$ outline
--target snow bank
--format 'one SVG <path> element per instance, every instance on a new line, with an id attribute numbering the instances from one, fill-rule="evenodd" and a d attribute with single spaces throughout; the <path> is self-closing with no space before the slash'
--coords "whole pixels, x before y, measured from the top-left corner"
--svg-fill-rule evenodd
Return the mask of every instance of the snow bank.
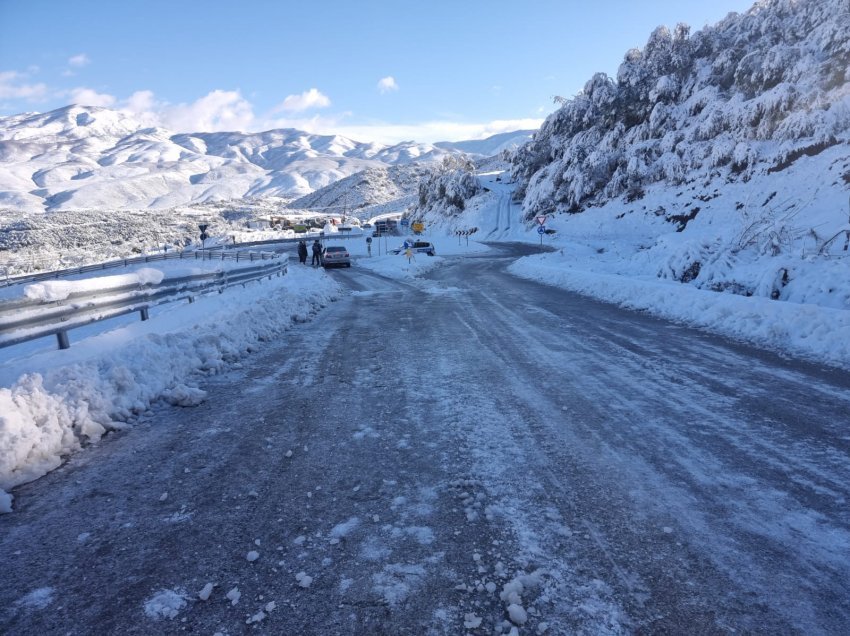
<path id="1" fill-rule="evenodd" d="M 556 254 L 523 258 L 510 266 L 509 271 L 523 277 L 578 292 L 634 310 L 643 310 L 665 318 L 682 321 L 739 339 L 750 341 L 771 348 L 816 358 L 850 369 L 850 312 L 816 305 L 778 301 L 760 297 L 748 297 L 702 290 L 676 282 L 628 277 L 580 270 L 566 263 Z"/>
<path id="2" fill-rule="evenodd" d="M 66 299 L 72 294 L 83 292 L 92 292 L 98 290 L 107 290 L 134 284 L 143 285 L 160 283 L 164 277 L 164 273 L 158 269 L 150 268 L 141 268 L 132 273 L 91 278 L 80 280 L 60 280 L 43 282 L 26 285 L 24 289 L 24 295 L 31 300 L 40 300 L 44 302 L 59 301 Z"/>
<path id="3" fill-rule="evenodd" d="M 321 271 L 291 268 L 289 275 L 198 299 L 194 304 L 175 305 L 145 322 L 138 322 L 75 343 L 68 351 L 52 351 L 15 362 L 15 374 L 4 368 L 0 376 L 16 378 L 0 388 L 0 511 L 9 511 L 12 499 L 5 491 L 35 479 L 58 467 L 63 457 L 85 444 L 99 440 L 106 431 L 124 428 L 130 418 L 161 398 L 175 405 L 191 406 L 203 400 L 204 392 L 188 385 L 196 374 L 216 372 L 250 351 L 260 341 L 267 340 L 291 325 L 295 316 L 303 318 L 305 310 L 312 311 L 328 303 L 339 292 L 336 284 Z"/>
<path id="4" fill-rule="evenodd" d="M 421 276 L 442 264 L 445 259 L 436 256 L 432 257 L 425 254 L 418 254 L 410 261 L 403 255 L 390 255 L 358 260 L 358 266 L 390 278 L 403 279 L 413 279 Z"/>
<path id="5" fill-rule="evenodd" d="M 379 251 L 401 248 L 406 237 L 391 237 L 387 239 L 374 239 L 371 257 L 357 258 L 356 265 L 387 277 L 399 279 L 412 279 L 417 278 L 446 263 L 445 256 L 459 256 L 487 252 L 491 248 L 474 241 L 467 242 L 465 238 L 459 241 L 456 237 L 427 235 L 419 237 L 407 237 L 410 241 L 419 240 L 431 242 L 434 246 L 437 256 L 432 257 L 423 253 L 415 254 L 409 263 L 405 254 L 385 254 L 377 255 Z M 362 256 L 366 254 L 365 243 L 346 243 L 352 256 Z M 383 241 L 381 247 L 377 246 L 377 241 Z"/>

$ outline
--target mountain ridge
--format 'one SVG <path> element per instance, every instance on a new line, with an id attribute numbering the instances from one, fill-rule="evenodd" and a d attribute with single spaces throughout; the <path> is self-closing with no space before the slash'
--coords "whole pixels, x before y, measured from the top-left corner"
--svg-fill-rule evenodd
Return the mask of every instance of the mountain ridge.
<path id="1" fill-rule="evenodd" d="M 113 207 L 122 209 L 165 208 L 202 202 L 269 196 L 290 198 L 304 195 L 340 179 L 368 168 L 436 161 L 450 152 L 430 144 L 407 142 L 392 145 L 358 142 L 339 135 L 317 135 L 293 129 L 276 129 L 260 132 L 176 133 L 160 127 L 150 127 L 123 112 L 104 108 L 71 105 L 45 113 L 28 113 L 0 118 L 0 206 L 36 211 Z"/>

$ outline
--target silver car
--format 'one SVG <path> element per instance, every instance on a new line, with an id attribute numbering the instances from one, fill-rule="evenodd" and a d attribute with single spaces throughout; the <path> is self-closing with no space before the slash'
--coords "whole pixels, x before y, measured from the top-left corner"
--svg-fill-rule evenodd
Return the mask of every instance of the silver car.
<path id="1" fill-rule="evenodd" d="M 326 268 L 334 266 L 341 267 L 351 267 L 351 261 L 349 251 L 343 246 L 328 246 L 324 248 L 322 260 L 322 264 Z"/>

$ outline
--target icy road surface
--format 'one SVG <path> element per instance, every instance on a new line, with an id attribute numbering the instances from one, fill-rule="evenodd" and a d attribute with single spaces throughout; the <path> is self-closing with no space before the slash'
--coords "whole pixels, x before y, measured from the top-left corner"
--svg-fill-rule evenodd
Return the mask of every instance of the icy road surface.
<path id="1" fill-rule="evenodd" d="M 722 633 L 847 634 L 850 629 L 850 376 L 782 358 L 510 276 L 503 269 L 523 248 L 500 248 L 485 256 L 457 260 L 412 283 L 392 281 L 357 268 L 332 272 L 352 293 L 246 361 L 244 368 L 204 381 L 210 399 L 196 408 L 157 407 L 132 428 L 73 458 L 64 468 L 16 490 L 17 512 L 0 517 L 0 634 L 489 634 L 517 627 L 520 634 Z"/>

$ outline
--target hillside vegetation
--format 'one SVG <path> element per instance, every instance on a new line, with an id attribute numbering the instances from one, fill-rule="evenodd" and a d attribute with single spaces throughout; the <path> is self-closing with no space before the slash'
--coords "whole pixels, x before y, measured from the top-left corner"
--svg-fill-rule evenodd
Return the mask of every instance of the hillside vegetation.
<path id="1" fill-rule="evenodd" d="M 649 185 L 661 183 L 672 187 L 717 177 L 746 182 L 756 174 L 780 172 L 803 155 L 815 155 L 832 146 L 847 143 L 850 124 L 850 8 L 845 0 L 764 0 L 742 15 L 732 14 L 720 23 L 692 34 L 686 25 L 655 29 L 644 48 L 628 51 L 615 79 L 599 73 L 586 83 L 583 91 L 550 115 L 532 141 L 517 151 L 513 164 L 513 174 L 526 216 L 555 211 L 577 212 L 623 195 L 632 200 L 640 198 Z"/>

